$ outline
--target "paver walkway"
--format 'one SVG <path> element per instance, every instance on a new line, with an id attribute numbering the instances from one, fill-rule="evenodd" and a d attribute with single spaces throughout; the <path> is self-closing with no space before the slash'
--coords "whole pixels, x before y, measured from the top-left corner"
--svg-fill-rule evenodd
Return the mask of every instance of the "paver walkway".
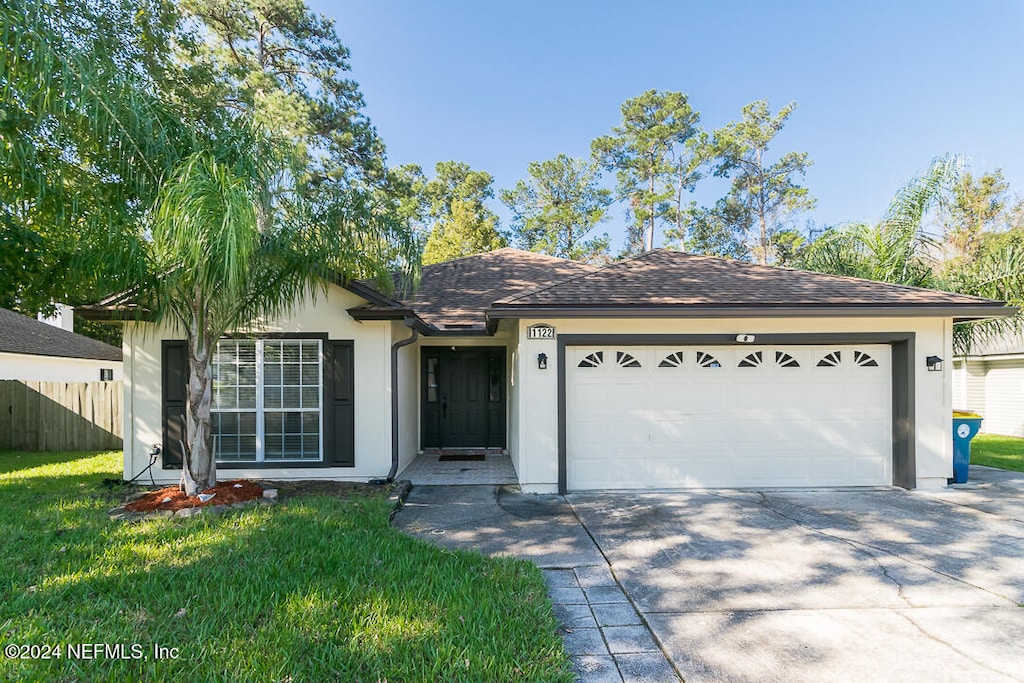
<path id="1" fill-rule="evenodd" d="M 563 639 L 580 681 L 586 682 L 623 681 L 678 681 L 679 677 L 607 566 L 603 564 L 576 567 L 571 569 L 544 569 L 556 614 L 563 625 Z"/>
<path id="2" fill-rule="evenodd" d="M 481 460 L 441 460 L 441 452 L 430 451 L 419 454 L 397 478 L 407 480 L 418 486 L 427 485 L 515 485 L 518 481 L 510 457 L 503 452 L 486 451 L 482 449 L 472 449 L 474 453 L 480 453 L 485 457 Z M 458 449 L 469 453 L 471 449 Z"/>

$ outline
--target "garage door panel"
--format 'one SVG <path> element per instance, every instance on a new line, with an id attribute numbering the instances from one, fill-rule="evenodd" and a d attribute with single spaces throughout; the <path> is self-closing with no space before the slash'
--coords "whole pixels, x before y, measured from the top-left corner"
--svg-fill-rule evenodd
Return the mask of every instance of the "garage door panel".
<path id="1" fill-rule="evenodd" d="M 656 461 L 636 459 L 609 464 L 598 460 L 592 461 L 582 460 L 576 463 L 574 469 L 569 474 L 582 488 L 646 488 L 649 481 L 664 481 L 666 488 L 696 488 L 714 486 L 705 483 L 700 477 L 701 461 L 689 459 L 665 459 Z M 718 469 L 718 462 L 708 460 L 703 463 L 707 472 L 711 473 Z"/>
<path id="2" fill-rule="evenodd" d="M 891 482 L 891 394 L 888 345 L 811 347 L 618 347 L 581 347 L 566 356 L 577 361 L 567 367 L 567 473 L 569 489 L 851 485 L 877 485 Z M 736 365 L 760 351 L 760 365 L 740 368 Z M 596 367 L 578 367 L 579 360 L 599 358 L 604 362 Z M 718 368 L 700 367 L 701 358 L 719 363 Z M 642 366 L 628 368 L 617 364 L 623 360 L 636 361 Z"/>
<path id="3" fill-rule="evenodd" d="M 606 412 L 608 403 L 607 388 L 602 386 L 581 385 L 573 398 L 575 405 L 573 413 L 580 416 L 594 416 L 601 415 Z"/>

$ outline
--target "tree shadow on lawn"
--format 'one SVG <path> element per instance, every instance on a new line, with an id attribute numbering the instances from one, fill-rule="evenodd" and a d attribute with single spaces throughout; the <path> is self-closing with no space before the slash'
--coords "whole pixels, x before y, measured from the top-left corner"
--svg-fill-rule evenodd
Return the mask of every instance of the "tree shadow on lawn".
<path id="1" fill-rule="evenodd" d="M 21 477 L 53 476 L 42 473 L 34 474 L 31 470 L 52 465 L 57 465 L 96 457 L 112 451 L 37 452 L 23 451 L 0 451 L 0 474 L 5 474 L 25 470 Z"/>
<path id="2" fill-rule="evenodd" d="M 27 540 L 46 548 L 33 560 L 38 574 L 31 590 L 20 584 L 3 601 L 0 617 L 7 642 L 141 643 L 148 649 L 154 644 L 180 648 L 177 660 L 8 662 L 13 674 L 58 679 L 70 676 L 96 680 L 255 680 L 379 680 L 423 680 L 483 677 L 492 680 L 559 678 L 565 661 L 540 580 L 528 581 L 524 565 L 431 548 L 388 527 L 386 502 L 381 499 L 344 500 L 318 497 L 213 516 L 148 521 L 133 526 L 94 520 L 98 510 L 75 509 L 87 526 L 85 547 L 72 549 L 74 563 L 64 562 L 57 544 L 65 541 L 38 525 L 68 516 L 66 503 L 55 503 L 33 521 Z"/>

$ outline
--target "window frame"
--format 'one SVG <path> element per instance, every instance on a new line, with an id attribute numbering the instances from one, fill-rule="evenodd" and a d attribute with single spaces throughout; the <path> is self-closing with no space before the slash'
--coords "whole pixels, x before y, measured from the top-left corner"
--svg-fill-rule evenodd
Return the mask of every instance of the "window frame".
<path id="1" fill-rule="evenodd" d="M 214 363 L 217 357 L 217 346 L 223 342 L 241 343 L 252 342 L 255 346 L 255 379 L 256 399 L 254 408 L 221 408 L 211 407 L 211 418 L 218 413 L 256 413 L 255 457 L 251 460 L 234 459 L 228 460 L 216 459 L 217 467 L 252 467 L 295 466 L 299 465 L 318 466 L 325 465 L 325 433 L 324 418 L 326 409 L 325 402 L 326 335 L 283 334 L 257 337 L 225 336 L 218 340 L 212 354 Z M 266 343 L 315 342 L 317 346 L 317 369 L 318 405 L 315 409 L 299 407 L 291 408 L 280 407 L 268 409 L 265 405 L 264 360 Z M 266 458 L 266 416 L 268 412 L 281 415 L 291 413 L 303 414 L 316 412 L 318 425 L 317 444 L 317 458 Z M 214 439 L 218 440 L 221 435 L 215 432 L 212 418 L 211 431 Z M 216 377 L 216 371 L 211 362 L 211 374 Z"/>

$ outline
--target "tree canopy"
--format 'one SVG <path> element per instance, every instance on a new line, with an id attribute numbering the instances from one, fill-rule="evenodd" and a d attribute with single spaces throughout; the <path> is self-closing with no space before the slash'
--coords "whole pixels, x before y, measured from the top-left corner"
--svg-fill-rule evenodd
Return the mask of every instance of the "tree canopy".
<path id="1" fill-rule="evenodd" d="M 426 236 L 422 263 L 429 264 L 484 252 L 507 246 L 507 240 L 499 230 L 498 216 L 486 205 L 487 200 L 494 198 L 493 177 L 487 172 L 474 170 L 463 162 L 445 161 L 435 164 L 435 178 L 426 180 L 420 168 L 414 165 L 402 167 L 402 183 L 410 193 L 405 204 L 406 214 L 421 225 L 420 232 Z"/>
<path id="2" fill-rule="evenodd" d="M 772 249 L 773 235 L 782 228 L 785 218 L 794 212 L 813 208 L 815 202 L 806 188 L 795 183 L 794 176 L 803 176 L 811 163 L 807 153 L 788 152 L 770 164 L 766 158 L 770 145 L 796 107 L 796 102 L 789 103 L 773 115 L 767 100 L 758 100 L 743 107 L 741 120 L 730 123 L 714 132 L 715 175 L 730 177 L 732 182 L 725 205 L 733 211 L 717 214 L 737 233 L 754 232 L 748 242 L 750 251 L 760 263 L 768 263 L 773 257 Z"/>
<path id="3" fill-rule="evenodd" d="M 975 177 L 968 171 L 964 171 L 952 186 L 951 191 L 940 203 L 940 220 L 943 230 L 943 239 L 951 257 L 971 258 L 977 255 L 985 235 L 1012 226 L 1014 210 L 1009 206 L 1009 186 L 999 169 Z"/>
<path id="4" fill-rule="evenodd" d="M 516 242 L 525 249 L 566 259 L 593 262 L 599 262 L 608 260 L 609 239 L 607 234 L 591 236 L 593 228 L 606 218 L 608 206 L 611 202 L 611 191 L 599 186 L 600 170 L 591 162 L 562 154 L 548 161 L 530 163 L 527 170 L 530 179 L 519 181 L 515 187 L 500 193 L 501 200 L 508 206 L 513 216 L 512 227 Z"/>
<path id="5" fill-rule="evenodd" d="M 618 197 L 628 201 L 632 222 L 627 228 L 626 253 L 635 253 L 653 249 L 657 217 L 665 213 L 665 204 L 675 196 L 673 181 L 680 169 L 687 169 L 690 164 L 678 160 L 686 143 L 698 133 L 699 113 L 693 110 L 686 95 L 680 92 L 663 92 L 648 90 L 639 96 L 625 101 L 621 107 L 621 124 L 613 127 L 610 135 L 598 137 L 591 144 L 593 157 L 607 170 L 616 172 Z M 692 186 L 695 177 L 681 173 L 683 187 Z"/>

